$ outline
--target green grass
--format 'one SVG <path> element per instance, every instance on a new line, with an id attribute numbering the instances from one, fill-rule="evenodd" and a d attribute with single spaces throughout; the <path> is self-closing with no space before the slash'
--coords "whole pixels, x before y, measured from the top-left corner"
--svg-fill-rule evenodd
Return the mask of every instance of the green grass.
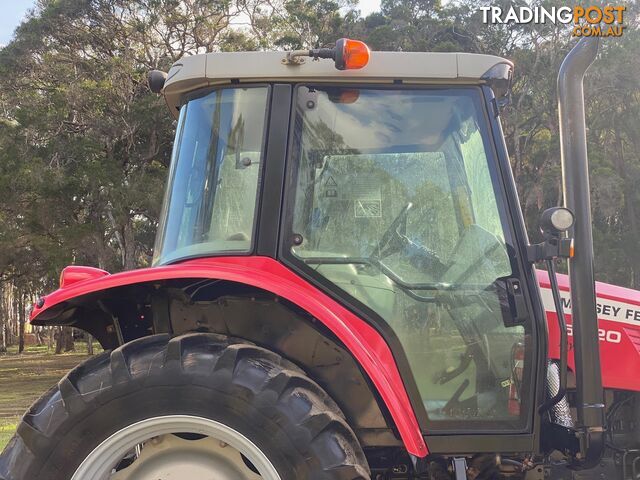
<path id="1" fill-rule="evenodd" d="M 55 345 L 50 348 L 46 345 L 30 345 L 25 347 L 25 350 L 22 355 L 28 355 L 51 354 L 55 353 Z M 68 355 L 87 354 L 87 346 L 86 342 L 81 341 L 77 341 L 74 343 L 75 347 L 75 351 L 59 354 L 62 355 Z M 8 347 L 7 352 L 9 354 L 18 354 L 18 345 L 13 345 Z M 99 344 L 100 343 L 93 341 L 94 353 L 100 353 L 102 350 Z M 2 354 L 0 352 L 0 358 L 2 358 Z"/>
<path id="2" fill-rule="evenodd" d="M 4 448 L 11 438 L 16 430 L 19 417 L 3 419 L 0 420 L 0 450 Z"/>
<path id="3" fill-rule="evenodd" d="M 0 355 L 0 450 L 3 449 L 13 434 L 21 417 L 31 404 L 60 380 L 68 371 L 87 358 L 86 342 L 76 342 L 76 351 L 54 356 L 53 350 L 48 350 L 46 346 L 28 346 L 23 354 L 17 355 L 17 347 L 10 347 L 8 353 Z M 96 354 L 101 350 L 97 344 L 93 347 Z"/>

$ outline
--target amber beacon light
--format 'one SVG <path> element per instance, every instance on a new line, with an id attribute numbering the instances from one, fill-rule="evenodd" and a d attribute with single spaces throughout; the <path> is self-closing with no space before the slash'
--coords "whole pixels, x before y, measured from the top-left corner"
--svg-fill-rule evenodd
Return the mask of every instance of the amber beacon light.
<path id="1" fill-rule="evenodd" d="M 365 43 L 361 41 L 342 38 L 336 42 L 335 64 L 337 69 L 341 70 L 354 69 L 360 69 L 367 65 L 370 57 L 370 49 Z"/>
<path id="2" fill-rule="evenodd" d="M 370 49 L 364 42 L 345 38 L 341 38 L 336 43 L 334 48 L 322 48 L 307 50 L 298 50 L 287 52 L 286 56 L 282 61 L 283 64 L 293 66 L 300 65 L 305 63 L 304 57 L 310 57 L 314 60 L 325 59 L 333 59 L 338 70 L 343 70 L 360 69 L 366 66 L 370 57 Z"/>

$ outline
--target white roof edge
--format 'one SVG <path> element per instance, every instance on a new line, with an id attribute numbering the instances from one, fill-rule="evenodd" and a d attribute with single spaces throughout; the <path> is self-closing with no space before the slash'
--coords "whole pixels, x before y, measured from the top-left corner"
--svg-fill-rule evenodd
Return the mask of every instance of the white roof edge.
<path id="1" fill-rule="evenodd" d="M 399 79 L 409 83 L 483 83 L 482 76 L 496 64 L 507 64 L 513 66 L 512 62 L 503 58 L 491 55 L 463 53 L 387 52 L 374 51 L 367 66 L 358 70 L 337 70 L 331 60 L 314 61 L 307 57 L 304 64 L 295 66 L 284 65 L 285 52 L 245 52 L 211 53 L 185 57 L 175 63 L 169 70 L 163 93 L 171 112 L 175 115 L 183 94 L 208 86 L 229 84 L 233 81 L 246 82 L 276 81 L 295 82 L 304 81 L 327 82 L 365 81 L 375 83 L 390 83 Z"/>

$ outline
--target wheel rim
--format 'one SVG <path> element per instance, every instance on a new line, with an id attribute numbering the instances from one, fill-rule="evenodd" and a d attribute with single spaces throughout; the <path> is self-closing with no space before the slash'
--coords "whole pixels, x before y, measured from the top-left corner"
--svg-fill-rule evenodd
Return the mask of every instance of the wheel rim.
<path id="1" fill-rule="evenodd" d="M 71 480 L 93 479 L 98 480 L 163 480 L 167 478 L 200 478 L 208 480 L 282 480 L 275 468 L 263 452 L 250 440 L 239 432 L 219 422 L 206 418 L 184 415 L 169 415 L 142 420 L 117 431 L 95 448 L 84 460 L 74 474 Z M 187 438 L 182 434 L 196 434 L 197 439 Z M 122 469 L 123 461 L 131 463 Z"/>

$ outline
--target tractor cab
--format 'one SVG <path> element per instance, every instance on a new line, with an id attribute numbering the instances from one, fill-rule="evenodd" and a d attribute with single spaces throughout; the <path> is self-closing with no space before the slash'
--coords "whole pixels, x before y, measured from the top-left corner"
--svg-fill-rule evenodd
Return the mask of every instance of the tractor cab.
<path id="1" fill-rule="evenodd" d="M 23 465 L 15 480 L 38 477 L 46 463 L 20 461 L 35 450 L 65 468 L 56 480 L 151 478 L 290 479 L 542 479 L 552 474 L 562 475 L 598 464 L 604 447 L 604 404 L 599 362 L 584 122 L 581 78 L 596 54 L 597 44 L 583 39 L 564 62 L 559 85 L 566 206 L 547 210 L 542 218 L 543 243 L 529 245 L 500 123 L 501 109 L 508 103 L 513 64 L 496 56 L 455 53 L 370 52 L 364 43 L 341 38 L 335 47 L 287 52 L 212 53 L 183 58 L 167 74 L 151 72 L 150 90 L 162 94 L 178 125 L 151 268 L 113 274 L 85 267 L 68 267 L 61 275 L 61 289 L 39 300 L 30 316 L 34 325 L 71 325 L 91 332 L 109 352 L 74 371 L 33 406 L 13 444 L 0 457 L 0 480 L 8 465 Z M 569 397 L 568 330 L 554 270 L 556 258 L 569 258 L 574 358 Z M 549 290 L 556 310 L 552 334 L 558 345 L 549 345 L 548 326 L 534 263 L 547 261 Z M 603 463 L 593 478 L 611 470 Z"/>
<path id="2" fill-rule="evenodd" d="M 480 78 L 451 85 L 399 82 L 374 83 L 366 77 L 341 84 L 321 77 L 317 80 L 296 82 L 295 74 L 304 73 L 305 65 L 281 66 L 274 57 L 274 64 L 292 76 L 288 84 L 244 83 L 202 90 L 181 104 L 168 191 L 155 250 L 155 262 L 160 266 L 200 256 L 253 255 L 262 232 L 257 228 L 258 213 L 271 187 L 261 183 L 271 160 L 267 156 L 269 130 L 276 128 L 288 137 L 282 210 L 260 212 L 279 224 L 278 249 L 272 254 L 322 289 L 342 299 L 373 322 L 398 347 L 394 353 L 405 362 L 403 381 L 411 387 L 428 431 L 487 432 L 501 430 L 519 432 L 531 428 L 531 374 L 536 358 L 532 348 L 536 325 L 525 294 L 513 289 L 527 283 L 525 267 L 521 264 L 496 146 L 492 140 L 490 118 L 494 116 L 491 88 Z M 268 118 L 268 106 L 276 102 L 291 102 L 281 118 Z M 430 54 L 418 62 L 426 81 L 429 77 Z M 484 69 L 505 61 L 488 57 Z M 209 57 L 224 66 L 224 54 Z M 383 54 L 390 59 L 402 59 L 404 54 Z M 443 63 L 457 54 L 433 58 Z M 273 99 L 284 89 L 287 98 Z M 517 311 L 515 295 L 522 297 Z M 170 93 L 173 82 L 164 87 Z M 379 59 L 373 54 L 371 66 Z"/>

